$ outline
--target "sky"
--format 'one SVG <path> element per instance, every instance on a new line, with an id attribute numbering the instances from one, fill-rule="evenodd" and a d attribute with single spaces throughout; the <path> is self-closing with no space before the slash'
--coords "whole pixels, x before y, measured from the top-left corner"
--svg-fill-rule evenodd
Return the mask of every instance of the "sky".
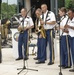
<path id="1" fill-rule="evenodd" d="M 8 0 L 8 4 L 17 4 L 17 0 Z M 2 0 L 2 2 L 7 2 L 7 0 Z"/>

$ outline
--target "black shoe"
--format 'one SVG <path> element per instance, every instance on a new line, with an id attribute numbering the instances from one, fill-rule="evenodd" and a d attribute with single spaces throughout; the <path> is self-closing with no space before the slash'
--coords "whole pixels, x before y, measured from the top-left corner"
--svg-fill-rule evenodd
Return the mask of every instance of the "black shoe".
<path id="1" fill-rule="evenodd" d="M 53 61 L 52 63 L 50 62 L 49 61 L 48 65 L 53 65 L 54 63 Z"/>
<path id="2" fill-rule="evenodd" d="M 27 57 L 25 58 L 24 59 L 24 60 L 28 60 L 30 58 Z"/>
<path id="3" fill-rule="evenodd" d="M 66 67 L 63 65 L 58 65 L 58 67 Z"/>
<path id="4" fill-rule="evenodd" d="M 16 61 L 18 60 L 22 60 L 24 58 L 17 58 Z"/>
<path id="5" fill-rule="evenodd" d="M 44 61 L 40 61 L 36 62 L 36 64 L 42 64 L 46 62 Z"/>
<path id="6" fill-rule="evenodd" d="M 74 72 L 74 69 L 72 69 L 68 71 L 73 72 Z"/>
<path id="7" fill-rule="evenodd" d="M 38 60 L 37 56 L 35 59 L 34 57 L 34 60 Z"/>
<path id="8" fill-rule="evenodd" d="M 61 67 L 64 69 L 71 68 L 71 66 L 64 66 L 66 67 Z"/>

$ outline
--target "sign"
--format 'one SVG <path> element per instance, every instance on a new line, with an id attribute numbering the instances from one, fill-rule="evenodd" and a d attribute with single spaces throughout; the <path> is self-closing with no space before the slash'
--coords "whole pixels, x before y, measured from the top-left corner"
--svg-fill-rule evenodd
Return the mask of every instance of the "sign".
<path id="1" fill-rule="evenodd" d="M 14 40 L 17 42 L 18 42 L 19 32 L 16 32 L 13 36 Z"/>
<path id="2" fill-rule="evenodd" d="M 13 50 L 13 56 L 16 60 L 19 56 L 18 51 L 18 39 L 19 33 L 16 27 L 16 29 L 11 28 L 13 29 L 11 29 L 12 33 L 12 44 L 13 48 L 12 46 Z"/>

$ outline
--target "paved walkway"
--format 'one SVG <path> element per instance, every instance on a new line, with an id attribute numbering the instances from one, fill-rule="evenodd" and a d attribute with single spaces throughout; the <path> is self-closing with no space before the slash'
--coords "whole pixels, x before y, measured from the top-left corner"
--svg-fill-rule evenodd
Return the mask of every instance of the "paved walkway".
<path id="1" fill-rule="evenodd" d="M 31 55 L 30 54 L 29 59 L 30 60 L 26 61 L 26 66 L 28 66 L 28 68 L 37 69 L 38 71 L 39 72 L 28 70 L 29 71 L 25 70 L 19 75 L 26 75 L 24 74 L 29 75 L 59 75 L 59 69 L 58 64 L 59 66 L 59 62 L 60 61 L 56 60 L 54 65 L 49 66 L 47 65 L 48 61 L 48 59 L 45 64 L 38 64 L 40 65 L 35 64 L 36 61 L 32 59 L 36 56 L 32 55 Z M 18 75 L 16 74 L 20 71 L 17 71 L 17 68 L 19 68 L 23 66 L 23 61 L 22 60 L 18 61 L 15 61 L 15 57 L 14 59 L 12 53 L 13 55 L 13 49 L 11 48 L 4 48 L 3 50 L 2 48 L 3 61 L 1 65 L 0 63 L 0 75 Z M 74 75 L 74 73 L 70 73 L 69 70 L 69 69 L 64 70 L 63 68 L 62 71 L 63 75 Z"/>
<path id="2" fill-rule="evenodd" d="M 33 55 L 31 55 L 29 56 L 29 60 L 24 63 L 26 63 L 26 67 L 33 69 L 37 69 L 38 71 L 39 72 L 28 70 L 29 71 L 25 70 L 19 75 L 59 75 L 59 72 L 60 68 L 58 67 L 59 63 L 59 49 L 58 45 L 59 47 L 58 43 L 59 45 L 58 40 L 54 40 L 55 42 L 55 47 L 54 45 L 55 49 L 55 58 L 56 56 L 55 60 L 55 64 L 50 66 L 47 65 L 49 60 L 47 60 L 45 64 L 38 64 L 40 65 L 35 64 L 36 61 L 32 59 L 37 56 Z M 14 55 L 13 51 L 14 52 L 12 48 L 2 48 L 2 58 L 3 60 L 1 64 L 0 65 L 0 75 L 18 75 L 16 74 L 20 71 L 17 71 L 17 68 L 19 68 L 23 67 L 23 60 L 17 61 L 15 59 L 13 56 L 14 56 L 13 53 Z M 65 75 L 74 75 L 74 73 L 69 72 L 69 69 L 62 69 L 62 74 Z M 35 44 L 37 41 L 32 39 L 31 42 Z M 31 54 L 32 53 L 32 49 L 34 48 L 30 47 L 29 49 Z M 35 47 L 35 52 L 37 48 L 38 47 Z M 49 56 L 48 54 L 47 58 Z M 49 55 L 48 51 L 47 52 Z"/>

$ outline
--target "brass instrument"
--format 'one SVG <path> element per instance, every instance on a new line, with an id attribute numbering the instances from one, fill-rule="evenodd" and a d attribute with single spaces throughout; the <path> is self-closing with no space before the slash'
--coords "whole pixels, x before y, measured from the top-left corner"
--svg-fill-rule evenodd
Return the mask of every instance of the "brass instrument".
<path id="1" fill-rule="evenodd" d="M 10 20 L 9 19 L 6 23 L 6 25 L 9 25 L 10 24 Z"/>
<path id="2" fill-rule="evenodd" d="M 16 21 L 18 22 L 20 27 L 17 28 L 18 31 L 21 33 L 23 33 L 25 28 L 24 25 L 21 25 L 21 21 L 16 16 L 13 17 L 16 19 Z M 21 26 L 20 25 L 21 25 Z"/>
<path id="3" fill-rule="evenodd" d="M 24 31 L 24 27 L 22 26 L 20 27 L 18 27 L 18 31 L 21 33 L 25 32 Z"/>
<path id="4" fill-rule="evenodd" d="M 11 21 L 10 23 L 10 20 L 7 20 L 5 24 L 3 24 L 3 27 L 6 28 L 10 25 Z"/>
<path id="5" fill-rule="evenodd" d="M 35 25 L 35 33 L 38 33 L 39 32 L 39 28 L 37 23 L 38 23 L 36 18 Z"/>
<path id="6" fill-rule="evenodd" d="M 42 37 L 45 38 L 46 38 L 46 33 L 43 25 L 38 26 L 36 22 L 36 32 L 41 32 Z M 39 17 L 39 21 L 41 21 L 43 19 Z"/>
<path id="7" fill-rule="evenodd" d="M 1 25 L 1 35 L 4 40 L 5 36 L 7 38 L 8 31 L 8 27 L 10 24 L 11 23 L 10 20 L 7 20 L 6 23 Z"/>

